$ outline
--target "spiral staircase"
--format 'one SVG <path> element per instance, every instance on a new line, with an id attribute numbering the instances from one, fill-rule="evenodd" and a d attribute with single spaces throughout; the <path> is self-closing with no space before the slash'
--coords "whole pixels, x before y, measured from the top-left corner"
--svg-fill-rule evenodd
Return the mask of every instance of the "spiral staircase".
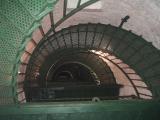
<path id="1" fill-rule="evenodd" d="M 125 16 L 120 22 L 119 26 L 99 23 L 85 23 L 71 24 L 71 26 L 63 27 L 64 23 L 80 11 L 89 6 L 100 1 L 98 0 L 75 0 L 75 8 L 69 10 L 67 7 L 70 0 L 33 0 L 29 1 L 25 0 L 2 0 L 0 3 L 0 92 L 0 119 L 7 120 L 47 120 L 78 119 L 87 120 L 91 119 L 118 120 L 122 119 L 129 120 L 158 120 L 160 117 L 160 104 L 159 100 L 160 96 L 160 51 L 152 43 L 147 41 L 141 36 L 134 33 L 130 30 L 123 29 L 123 25 L 127 22 L 130 16 Z M 58 8 L 62 14 L 56 14 Z"/>

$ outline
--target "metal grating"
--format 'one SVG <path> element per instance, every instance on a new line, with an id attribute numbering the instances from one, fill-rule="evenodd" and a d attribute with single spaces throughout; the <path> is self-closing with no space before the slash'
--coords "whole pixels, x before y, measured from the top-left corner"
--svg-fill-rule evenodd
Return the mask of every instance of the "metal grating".
<path id="1" fill-rule="evenodd" d="M 6 104 L 11 103 L 13 103 L 13 98 L 15 98 L 16 94 L 16 85 L 17 73 L 18 69 L 16 66 L 18 65 L 18 61 L 15 59 L 19 58 L 17 53 L 24 49 L 25 45 L 22 44 L 24 44 L 24 40 L 26 40 L 26 37 L 30 36 L 34 29 L 38 26 L 40 21 L 42 17 L 50 11 L 52 10 L 54 3 L 55 5 L 56 0 L 49 0 L 51 1 L 45 0 L 38 1 L 36 0 L 26 1 L 22 0 L 18 1 L 12 0 L 2 0 L 0 3 L 0 54 L 0 83 L 1 87 L 0 88 L 3 88 L 3 86 L 8 86 L 3 89 L 3 90 L 5 94 L 3 96 L 4 101 L 2 103 L 0 100 L 0 103 Z M 10 100 L 7 96 L 11 94 L 12 92 L 12 100 Z"/>

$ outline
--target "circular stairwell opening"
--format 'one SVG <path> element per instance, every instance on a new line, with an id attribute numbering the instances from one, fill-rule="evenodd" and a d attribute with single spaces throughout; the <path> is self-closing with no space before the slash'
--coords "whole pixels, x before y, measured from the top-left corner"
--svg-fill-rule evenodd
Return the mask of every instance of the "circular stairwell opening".
<path id="1" fill-rule="evenodd" d="M 16 72 L 18 71 L 18 90 L 15 86 L 14 90 L 17 91 L 17 99 L 20 103 L 38 101 L 55 101 L 55 96 L 50 94 L 51 93 L 55 94 L 55 89 L 53 89 L 53 92 L 48 92 L 49 84 L 52 86 L 53 82 L 48 81 L 48 77 L 47 73 L 52 73 L 48 76 L 53 76 L 53 72 L 49 72 L 49 69 L 53 67 L 56 63 L 56 60 L 60 60 L 62 56 L 71 56 L 74 52 L 77 54 L 83 53 L 84 54 L 88 54 L 90 60 L 94 60 L 98 59 L 100 65 L 95 64 L 90 66 L 91 62 L 85 63 L 82 61 L 77 60 L 69 61 L 72 63 L 73 61 L 84 66 L 89 70 L 94 77 L 92 77 L 94 82 L 96 81 L 96 87 L 103 86 L 101 83 L 105 79 L 107 86 L 111 86 L 113 92 L 113 88 L 117 89 L 117 93 L 110 96 L 106 96 L 102 99 L 102 98 L 97 97 L 100 92 L 96 96 L 94 93 L 93 101 L 95 97 L 97 100 L 120 99 L 153 99 L 158 98 L 159 94 L 159 74 L 160 66 L 159 61 L 160 55 L 158 50 L 153 46 L 151 42 L 148 42 L 141 37 L 129 31 L 122 29 L 123 24 L 129 17 L 122 18 L 122 21 L 118 28 L 111 25 L 99 24 L 101 23 L 95 24 L 90 23 L 88 24 L 82 24 L 78 25 L 76 24 L 83 23 L 83 19 L 79 20 L 79 15 L 83 15 L 85 10 L 79 13 L 79 11 L 92 4 L 97 2 L 99 0 L 90 0 L 83 3 L 79 2 L 75 3 L 77 7 L 72 9 L 68 9 L 66 1 L 64 0 L 58 2 L 54 10 L 44 17 L 41 24 L 38 29 L 33 32 L 32 38 L 26 46 L 26 42 L 22 44 L 26 47 L 22 57 L 20 53 L 17 62 L 21 56 L 19 71 L 16 69 L 19 64 L 14 67 L 15 72 L 15 76 L 17 76 Z M 34 99 L 26 97 L 33 92 L 36 88 L 39 94 L 38 96 L 43 96 L 42 99 L 38 98 Z M 93 66 L 100 66 L 108 70 L 109 70 L 109 74 L 103 73 L 101 68 L 101 72 L 95 70 Z M 74 99 L 69 98 L 61 100 L 57 98 L 57 101 L 64 101 L 91 100 L 92 97 L 90 95 L 89 99 Z M 68 70 L 64 71 L 60 75 L 65 76 L 69 78 L 74 78 Z M 95 22 L 96 21 L 88 19 L 88 22 Z M 141 33 L 141 31 L 132 29 L 138 33 Z M 60 16 L 59 12 L 63 13 Z M 144 36 L 146 40 L 149 39 Z M 102 76 L 109 76 L 108 78 Z M 79 14 L 75 15 L 78 11 Z M 107 23 L 113 23 L 108 21 Z M 70 25 L 76 25 L 72 26 L 68 27 Z M 94 63 L 98 63 L 95 60 Z M 108 83 L 114 83 L 109 85 Z M 107 92 L 104 89 L 103 92 Z M 36 92 L 35 96 L 38 94 Z M 137 25 L 137 29 L 139 28 Z M 62 84 L 62 88 L 64 88 Z M 49 78 L 52 79 L 53 77 Z"/>
<path id="2" fill-rule="evenodd" d="M 25 94 L 25 100 L 28 102 L 42 102 L 47 101 L 51 102 L 58 101 L 90 101 L 94 98 L 98 98 L 100 100 L 106 100 L 129 99 L 152 99 L 152 94 L 149 82 L 144 82 L 144 77 L 140 75 L 136 72 L 137 68 L 133 65 L 137 65 L 141 69 L 146 68 L 148 64 L 142 64 L 140 57 L 136 56 L 140 54 L 137 50 L 141 48 L 151 46 L 140 37 L 128 31 L 110 25 L 98 24 L 82 24 L 69 27 L 61 30 L 52 35 L 47 36 L 45 40 L 41 41 L 36 47 L 31 55 L 26 68 L 24 84 L 22 86 L 24 90 Z M 136 70 L 131 69 L 135 68 Z"/>

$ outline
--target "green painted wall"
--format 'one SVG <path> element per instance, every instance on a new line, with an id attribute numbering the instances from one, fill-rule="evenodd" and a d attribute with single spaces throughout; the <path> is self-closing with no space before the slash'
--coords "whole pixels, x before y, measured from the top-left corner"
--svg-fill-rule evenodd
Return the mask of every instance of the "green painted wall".
<path id="1" fill-rule="evenodd" d="M 72 103 L 53 103 L 33 104 L 29 104 L 18 106 L 11 105 L 7 106 L 1 107 L 0 112 L 0 119 L 7 120 L 159 120 L 160 118 L 160 103 L 157 101 L 107 101 L 103 102 L 96 102 L 98 103 L 92 102 L 84 102 L 76 103 L 78 102 Z"/>

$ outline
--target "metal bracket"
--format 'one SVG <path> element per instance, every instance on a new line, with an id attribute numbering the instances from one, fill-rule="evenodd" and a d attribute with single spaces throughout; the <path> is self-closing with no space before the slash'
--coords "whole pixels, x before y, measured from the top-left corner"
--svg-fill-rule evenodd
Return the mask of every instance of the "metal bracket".
<path id="1" fill-rule="evenodd" d="M 124 24 L 124 23 L 128 21 L 130 17 L 128 14 L 126 17 L 125 15 L 125 17 L 121 19 L 121 24 L 120 22 L 119 28 L 122 28 Z"/>

